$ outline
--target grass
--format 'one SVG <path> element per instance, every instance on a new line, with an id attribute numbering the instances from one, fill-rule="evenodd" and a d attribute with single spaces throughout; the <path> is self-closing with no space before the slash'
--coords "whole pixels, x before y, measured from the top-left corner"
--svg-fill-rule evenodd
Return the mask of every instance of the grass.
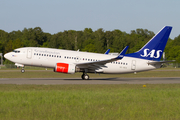
<path id="1" fill-rule="evenodd" d="M 77 120 L 122 120 L 126 119 L 137 120 L 135 119 L 142 120 L 176 120 L 180 119 L 180 106 L 179 108 L 180 98 L 179 94 L 180 92 L 180 84 L 165 84 L 149 85 L 145 88 L 142 87 L 142 85 L 132 85 L 126 84 L 122 85 L 4 85 L 0 84 L 0 119 L 3 120 L 32 120 L 32 119 L 36 120 L 40 119 L 47 120 L 55 120 L 59 119 L 64 120 L 70 119 Z"/>
<path id="2" fill-rule="evenodd" d="M 71 119 L 76 120 L 131 120 L 153 120 L 180 120 L 180 106 L 179 108 L 180 98 L 179 94 L 180 92 L 180 84 L 147 84 L 145 89 L 143 85 L 131 84 L 107 85 L 22 85 L 4 84 L 0 84 L 0 120 L 37 120 L 41 119 L 46 120 L 67 120 Z M 71 78 L 80 78 L 81 74 L 82 73 L 70 74 L 55 73 L 51 70 L 37 70 L 27 69 L 25 73 L 21 73 L 19 68 L 18 70 L 0 70 L 0 78 L 62 78 L 66 77 Z M 140 72 L 136 74 L 89 74 L 91 78 L 106 77 L 112 78 L 115 77 L 180 77 L 179 70 L 177 69 L 159 69 L 163 71 L 156 71 Z"/>

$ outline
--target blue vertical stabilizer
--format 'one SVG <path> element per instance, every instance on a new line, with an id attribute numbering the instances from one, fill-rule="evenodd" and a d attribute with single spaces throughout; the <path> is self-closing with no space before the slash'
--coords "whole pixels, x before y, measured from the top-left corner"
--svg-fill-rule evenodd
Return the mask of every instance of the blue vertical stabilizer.
<path id="1" fill-rule="evenodd" d="M 163 28 L 145 45 L 137 52 L 125 55 L 126 56 L 138 58 L 143 59 L 158 61 L 160 61 L 162 55 L 164 50 L 169 37 L 170 33 L 172 29 L 172 27 L 168 26 L 166 26 Z"/>

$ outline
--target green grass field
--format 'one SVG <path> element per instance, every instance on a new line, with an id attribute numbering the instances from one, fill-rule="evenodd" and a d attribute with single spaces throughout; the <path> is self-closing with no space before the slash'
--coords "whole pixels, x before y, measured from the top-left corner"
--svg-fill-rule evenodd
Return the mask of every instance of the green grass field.
<path id="1" fill-rule="evenodd" d="M 0 84 L 0 119 L 3 120 L 55 120 L 70 120 L 68 119 L 77 120 L 141 120 L 180 120 L 180 94 L 180 84 L 171 84 L 149 85 L 145 88 L 142 87 L 142 85 L 129 85 L 125 84 L 117 85 L 4 85 Z"/>
<path id="2" fill-rule="evenodd" d="M 0 84 L 0 120 L 71 120 L 69 119 L 78 120 L 145 120 L 180 120 L 180 84 L 146 84 L 147 88 L 143 88 L 143 85 L 123 84 L 117 85 L 26 85 Z M 19 69 L 12 70 L 12 69 L 0 70 L 0 78 L 80 78 L 81 73 L 71 74 L 67 74 L 55 73 L 50 70 L 45 71 L 44 69 L 38 70 L 27 69 L 25 73 L 21 73 Z M 140 72 L 136 74 L 100 74 L 89 74 L 91 78 L 106 77 L 112 78 L 117 77 L 180 77 L 179 69 L 160 69 L 160 71 L 156 71 Z"/>

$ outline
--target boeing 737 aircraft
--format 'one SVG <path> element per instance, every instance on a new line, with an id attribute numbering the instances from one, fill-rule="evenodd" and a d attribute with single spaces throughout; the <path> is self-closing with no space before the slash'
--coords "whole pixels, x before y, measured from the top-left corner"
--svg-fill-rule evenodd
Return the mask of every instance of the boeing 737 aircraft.
<path id="1" fill-rule="evenodd" d="M 107 73 L 111 74 L 114 73 L 118 74 L 123 73 L 127 73 L 143 71 L 151 70 L 159 68 L 163 65 L 161 64 L 169 61 L 160 61 L 162 55 L 169 37 L 172 27 L 168 26 L 165 26 L 145 45 L 138 51 L 134 53 L 126 54 L 125 54 L 128 48 L 126 46 L 118 56 L 110 55 L 108 54 L 110 50 L 108 50 L 103 54 L 84 52 L 67 50 L 47 48 L 29 47 L 25 47 L 16 49 L 13 51 L 5 54 L 4 57 L 9 60 L 15 63 L 15 65 L 19 66 L 23 68 L 25 67 L 23 66 L 36 66 L 41 67 L 54 68 L 54 72 L 66 73 L 70 73 L 71 74 L 77 72 L 82 72 L 82 79 L 88 80 L 89 78 L 90 77 L 86 74 L 89 73 L 102 73 L 106 74 Z M 24 72 L 24 69 L 22 69 L 22 72 Z"/>

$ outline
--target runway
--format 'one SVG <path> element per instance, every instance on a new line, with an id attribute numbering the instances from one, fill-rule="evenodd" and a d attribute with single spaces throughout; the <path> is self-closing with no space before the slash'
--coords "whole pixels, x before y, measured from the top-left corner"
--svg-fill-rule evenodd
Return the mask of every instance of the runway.
<path id="1" fill-rule="evenodd" d="M 180 83 L 180 77 L 167 77 L 165 78 L 93 78 L 89 80 L 82 80 L 78 78 L 0 78 L 0 84 L 29 84 L 46 85 L 64 84 L 173 84 Z"/>

